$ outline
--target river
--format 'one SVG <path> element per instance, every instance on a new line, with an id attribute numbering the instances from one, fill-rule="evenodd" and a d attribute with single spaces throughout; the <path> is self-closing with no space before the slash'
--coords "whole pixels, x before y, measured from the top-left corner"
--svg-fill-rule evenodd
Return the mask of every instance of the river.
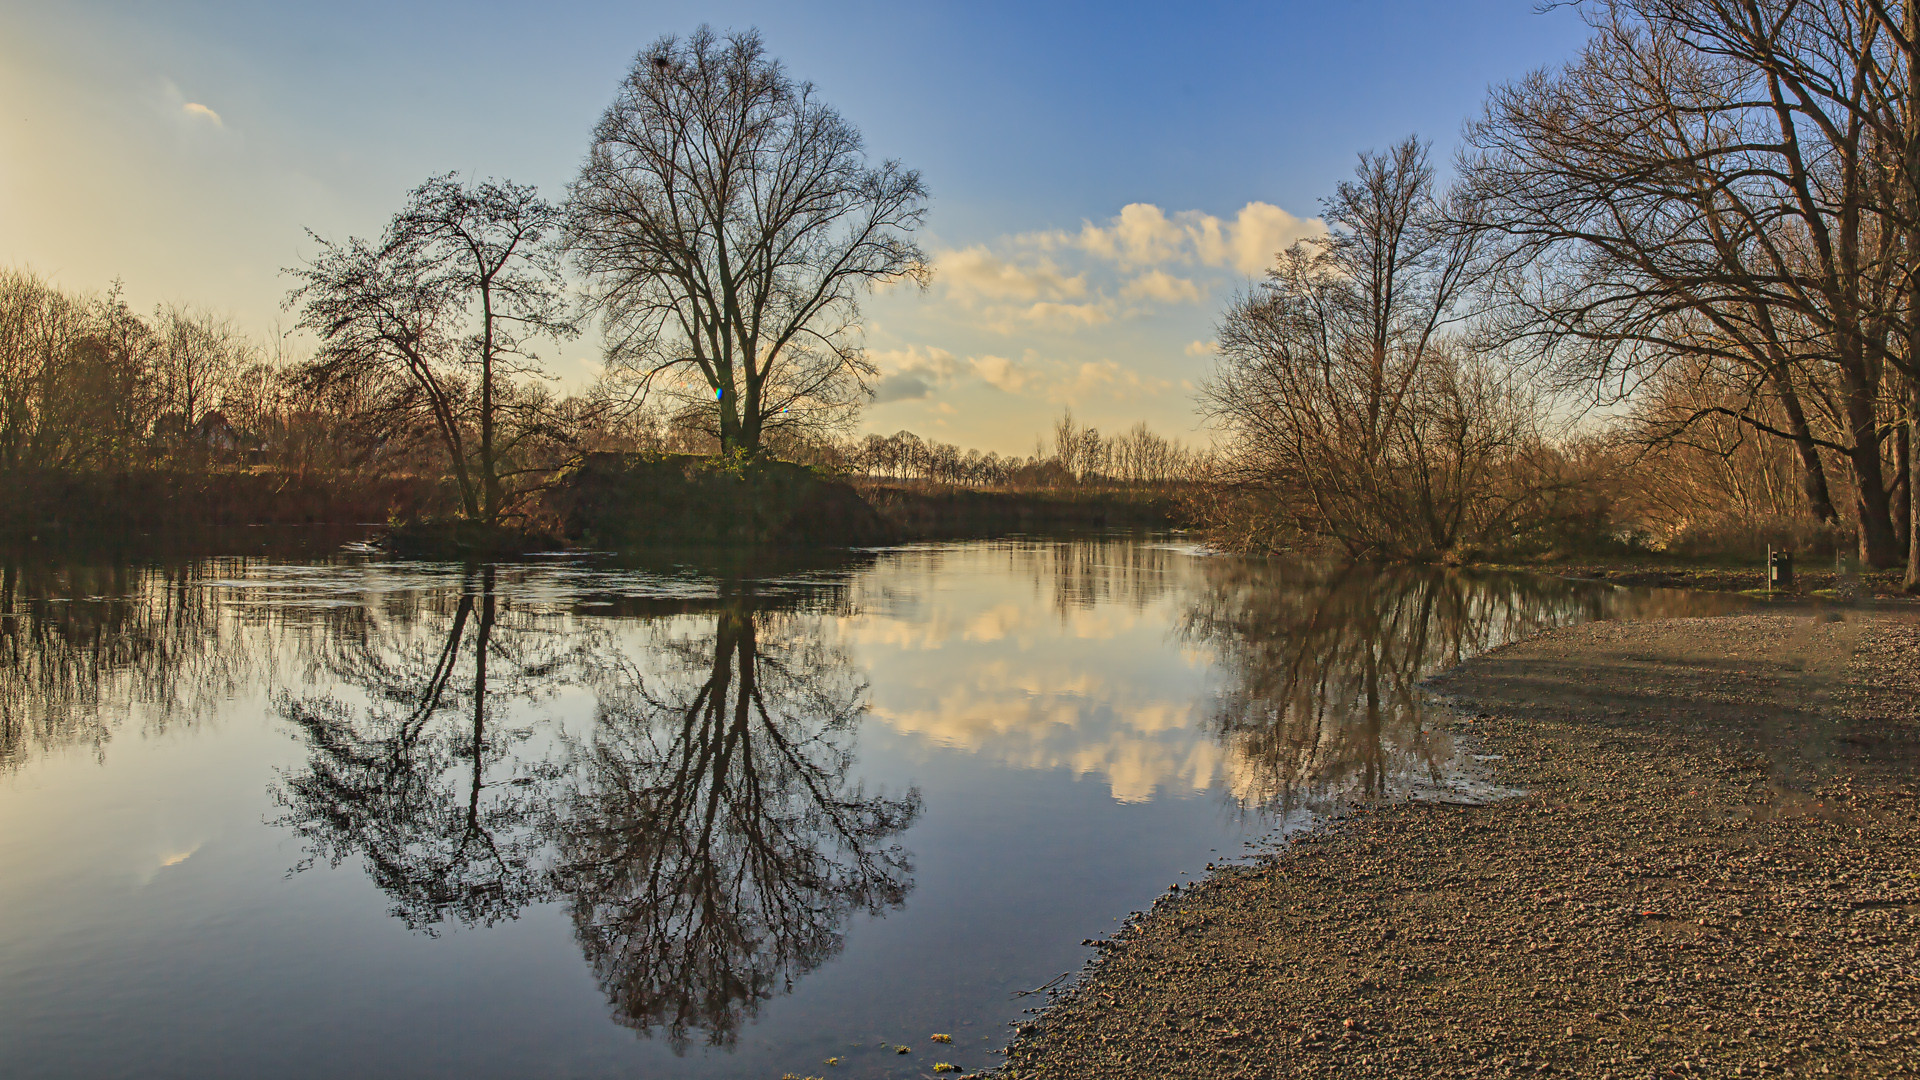
<path id="1" fill-rule="evenodd" d="M 1582 619 L 1725 611 L 1739 600 L 1534 577 L 1326 565 L 1214 555 L 1165 537 L 923 544 L 724 575 L 666 561 L 578 555 L 479 567 L 343 554 L 193 558 L 6 557 L 0 600 L 0 1075 L 44 1077 L 923 1077 L 940 1064 L 987 1069 L 1041 986 L 1081 967 L 1096 939 L 1211 862 L 1244 857 L 1357 801 L 1385 798 L 1475 799 L 1494 795 L 1418 683 L 1470 654 Z"/>

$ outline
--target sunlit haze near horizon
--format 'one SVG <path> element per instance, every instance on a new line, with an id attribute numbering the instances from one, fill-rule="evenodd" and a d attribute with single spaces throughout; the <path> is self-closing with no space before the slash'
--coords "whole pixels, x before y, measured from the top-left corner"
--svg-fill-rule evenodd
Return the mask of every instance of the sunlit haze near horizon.
<path id="1" fill-rule="evenodd" d="M 559 199 L 633 55 L 663 33 L 760 28 L 768 50 L 864 132 L 869 152 L 923 171 L 933 202 L 921 242 L 937 268 L 928 289 L 895 288 L 867 301 L 867 346 L 883 374 L 861 427 L 1023 454 L 1063 407 L 1109 432 L 1141 420 L 1188 441 L 1204 440 L 1191 391 L 1210 369 L 1213 328 L 1221 304 L 1256 277 L 1279 247 L 1315 232 L 1319 199 L 1352 170 L 1356 154 L 1419 133 L 1444 163 L 1490 86 L 1566 58 L 1586 35 L 1577 14 L 1521 0 L 1420 3 L 1105 4 L 407 3 L 305 5 L 0 1 L 0 266 L 27 267 L 70 289 L 97 292 L 119 278 L 136 308 L 179 301 L 226 313 L 263 338 L 293 320 L 280 306 L 290 281 L 280 272 L 314 253 L 305 229 L 329 238 L 376 234 L 409 189 L 434 172 L 514 178 Z M 591 335 L 548 352 L 549 367 L 573 388 L 592 379 L 597 345 Z"/>

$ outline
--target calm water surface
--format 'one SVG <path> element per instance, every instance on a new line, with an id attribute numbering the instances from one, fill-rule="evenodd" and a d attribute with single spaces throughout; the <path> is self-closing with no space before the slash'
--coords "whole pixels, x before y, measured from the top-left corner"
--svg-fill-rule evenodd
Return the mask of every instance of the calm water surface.
<path id="1" fill-rule="evenodd" d="M 1082 945 L 1189 875 L 1352 799 L 1473 792 L 1445 730 L 1422 713 L 1418 680 L 1486 648 L 1580 619 L 1719 611 L 1734 601 L 1533 578 L 1307 566 L 1221 557 L 1158 541 L 1122 539 L 917 546 L 749 578 L 629 568 L 598 558 L 480 567 L 366 560 L 6 561 L 0 585 L 0 1075 L 46 1077 L 927 1076 L 935 1062 L 987 1068 L 1037 987 L 1084 962 Z"/>

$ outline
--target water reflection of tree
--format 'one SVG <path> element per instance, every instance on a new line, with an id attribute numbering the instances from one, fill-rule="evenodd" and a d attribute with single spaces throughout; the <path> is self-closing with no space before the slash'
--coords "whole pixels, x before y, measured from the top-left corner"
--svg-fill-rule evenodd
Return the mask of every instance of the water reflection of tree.
<path id="1" fill-rule="evenodd" d="M 226 591 L 216 586 L 231 560 L 156 566 L 114 560 L 54 564 L 8 556 L 0 559 L 0 772 L 19 766 L 32 756 L 64 746 L 89 745 L 101 754 L 117 726 L 138 709 L 149 731 L 196 718 L 244 685 L 253 669 L 251 651 L 237 647 L 230 621 L 221 617 Z"/>
<path id="2" fill-rule="evenodd" d="M 1091 538 L 1046 542 L 1018 552 L 1017 562 L 1026 562 L 1029 570 L 1048 584 L 1055 609 L 1063 615 L 1072 610 L 1114 604 L 1139 609 L 1172 587 L 1179 560 L 1173 549 L 1128 538 Z"/>
<path id="3" fill-rule="evenodd" d="M 545 694 L 572 657 L 564 636 L 541 629 L 538 618 L 518 613 L 503 627 L 494 569 L 488 567 L 468 576 L 448 610 L 429 607 L 400 620 L 364 620 L 350 633 L 330 635 L 319 664 L 333 681 L 356 688 L 364 705 L 326 696 L 305 699 L 283 694 L 280 712 L 301 729 L 310 750 L 306 766 L 283 777 L 274 794 L 287 811 L 281 820 L 306 840 L 310 856 L 335 864 L 357 855 L 408 927 L 428 931 L 445 920 L 484 925 L 509 917 L 546 894 L 545 870 L 539 863 L 545 807 L 541 788 L 559 775 L 556 764 L 524 751 L 533 730 L 504 718 L 512 701 Z"/>
<path id="4" fill-rule="evenodd" d="M 866 690 L 844 653 L 800 620 L 756 608 L 749 597 L 738 597 L 716 615 L 712 635 L 661 640 L 651 673 L 623 661 L 600 673 L 600 717 L 591 742 L 576 753 L 575 784 L 557 826 L 559 887 L 567 896 L 579 940 L 620 1021 L 646 1033 L 659 1028 L 682 1050 L 692 1029 L 703 1029 L 710 1044 L 727 1045 L 759 1005 L 838 952 L 849 915 L 898 907 L 912 887 L 910 857 L 895 839 L 918 816 L 919 794 L 871 795 L 849 779 Z"/>
<path id="5" fill-rule="evenodd" d="M 1236 791 L 1243 806 L 1283 812 L 1440 780 L 1453 750 L 1445 732 L 1428 729 L 1419 681 L 1479 652 L 1559 624 L 1602 615 L 1609 590 L 1527 575 L 1475 575 L 1427 569 L 1350 566 L 1338 568 L 1223 560 L 1208 569 L 1207 582 L 1183 622 L 1187 637 L 1214 648 L 1230 681 L 1215 703 L 1211 724 L 1240 765 Z"/>
<path id="6" fill-rule="evenodd" d="M 442 920 L 488 924 L 540 901 L 562 901 L 617 1020 L 646 1034 L 660 1029 L 681 1050 L 697 1029 L 714 1045 L 729 1044 L 760 1004 L 839 951 L 849 917 L 899 905 L 912 887 L 910 859 L 896 838 L 918 815 L 919 794 L 868 794 L 851 775 L 866 689 L 847 657 L 806 619 L 742 592 L 693 614 L 679 601 L 646 623 L 649 646 L 630 655 L 619 648 L 612 619 L 595 632 L 547 633 L 520 619 L 518 646 L 505 645 L 490 574 L 436 609 L 342 643 L 324 663 L 330 679 L 357 691 L 355 704 L 333 697 L 283 700 L 283 711 L 307 736 L 309 760 L 279 784 L 287 824 L 306 838 L 311 856 L 335 863 L 357 854 L 408 925 L 430 932 Z M 600 702 L 591 735 L 543 740 L 496 718 L 510 697 L 523 699 L 564 685 L 586 685 Z"/>

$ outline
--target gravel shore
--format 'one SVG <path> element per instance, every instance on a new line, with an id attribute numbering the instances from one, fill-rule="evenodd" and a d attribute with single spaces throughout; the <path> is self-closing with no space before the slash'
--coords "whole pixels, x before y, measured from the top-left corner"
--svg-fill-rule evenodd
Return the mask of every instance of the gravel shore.
<path id="1" fill-rule="evenodd" d="M 1920 1076 L 1920 798 L 1920 620 L 1907 613 L 1797 613 L 1575 626 L 1491 653 L 1436 679 L 1464 741 L 1523 796 L 1479 806 L 1403 803 L 1360 811 L 1256 864 L 1226 867 L 1166 898 L 1107 942 L 1080 982 L 1020 1031 L 999 1074 L 1020 1080 L 1103 1077 Z"/>

